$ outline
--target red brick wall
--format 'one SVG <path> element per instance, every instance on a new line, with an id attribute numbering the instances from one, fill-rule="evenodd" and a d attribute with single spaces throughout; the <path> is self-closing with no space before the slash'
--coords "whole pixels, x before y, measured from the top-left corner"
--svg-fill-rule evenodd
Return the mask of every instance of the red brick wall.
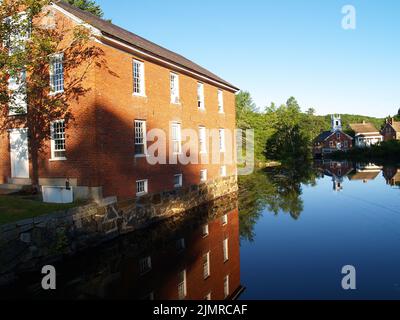
<path id="1" fill-rule="evenodd" d="M 147 120 L 147 129 L 160 128 L 169 133 L 170 121 L 180 121 L 182 129 L 191 128 L 198 130 L 198 126 L 202 125 L 209 129 L 223 128 L 233 130 L 235 126 L 235 93 L 224 90 L 224 114 L 218 114 L 217 86 L 205 82 L 205 111 L 199 111 L 197 107 L 197 80 L 188 75 L 179 73 L 181 106 L 170 105 L 170 69 L 161 65 L 106 45 L 95 43 L 105 52 L 106 67 L 93 69 L 88 72 L 85 86 L 91 88 L 90 92 L 77 103 L 72 103 L 71 106 L 75 119 L 67 128 L 66 153 L 67 161 L 50 162 L 50 141 L 46 142 L 46 147 L 41 156 L 39 177 L 44 178 L 78 178 L 78 185 L 95 187 L 103 186 L 103 194 L 107 196 L 116 195 L 122 198 L 134 197 L 136 193 L 135 180 L 149 179 L 149 192 L 157 192 L 173 188 L 173 174 L 184 173 L 183 185 L 199 184 L 200 180 L 200 169 L 204 168 L 208 169 L 208 180 L 219 176 L 220 165 L 164 165 L 150 166 L 145 159 L 134 159 L 134 119 Z M 144 61 L 145 65 L 146 98 L 133 96 L 132 62 L 133 58 Z M 3 180 L 10 176 L 8 138 L 3 136 L 1 143 L 0 173 Z M 235 174 L 236 165 L 227 165 L 227 175 Z"/>
<path id="2" fill-rule="evenodd" d="M 326 140 L 324 142 L 324 148 L 331 148 L 330 143 L 331 142 L 333 142 L 334 148 L 336 148 L 336 144 L 339 143 L 343 144 L 342 145 L 342 149 L 343 151 L 344 147 L 343 143 L 346 141 L 348 142 L 348 148 L 346 149 L 351 149 L 353 145 L 353 139 L 342 132 L 340 132 L 340 137 L 338 138 L 336 133 L 334 134 Z"/>

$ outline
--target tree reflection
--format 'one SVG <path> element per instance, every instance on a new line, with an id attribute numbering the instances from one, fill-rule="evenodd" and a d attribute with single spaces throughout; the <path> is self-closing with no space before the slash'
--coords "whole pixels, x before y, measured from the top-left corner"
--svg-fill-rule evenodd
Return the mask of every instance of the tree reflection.
<path id="1" fill-rule="evenodd" d="M 277 216 L 281 212 L 290 214 L 293 219 L 298 220 L 303 210 L 302 189 L 302 185 L 315 185 L 318 175 L 318 171 L 314 169 L 311 162 L 292 162 L 280 167 L 256 171 L 252 176 L 243 176 L 239 178 L 239 201 L 240 223 L 240 232 L 242 240 L 254 241 L 255 236 L 254 227 L 265 209 Z"/>

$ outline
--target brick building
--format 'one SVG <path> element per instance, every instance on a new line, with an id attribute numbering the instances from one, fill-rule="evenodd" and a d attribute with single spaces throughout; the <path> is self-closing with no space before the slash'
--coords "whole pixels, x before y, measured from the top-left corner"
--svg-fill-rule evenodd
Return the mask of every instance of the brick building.
<path id="1" fill-rule="evenodd" d="M 336 151 L 346 151 L 352 148 L 353 144 L 353 138 L 344 132 L 343 133 L 342 126 L 341 117 L 332 115 L 331 120 L 331 130 L 322 132 L 314 141 L 313 148 L 313 153 L 315 157 L 322 157 L 328 154 L 332 153 Z"/>
<path id="2" fill-rule="evenodd" d="M 383 140 L 386 141 L 396 140 L 400 140 L 400 122 L 396 121 L 392 118 L 388 118 L 390 119 L 387 119 L 386 123 L 383 128 L 381 132 L 383 136 Z"/>
<path id="3" fill-rule="evenodd" d="M 73 188 L 75 198 L 96 198 L 115 195 L 121 198 L 129 198 L 148 193 L 153 193 L 203 183 L 222 176 L 236 175 L 236 165 L 226 159 L 226 151 L 235 149 L 235 144 L 230 134 L 235 129 L 235 95 L 237 88 L 204 68 L 181 56 L 99 18 L 61 1 L 55 1 L 48 9 L 51 14 L 46 17 L 46 22 L 56 28 L 60 25 L 81 25 L 90 29 L 92 37 L 91 45 L 99 47 L 105 55 L 101 58 L 106 62 L 107 68 L 92 68 L 88 70 L 84 86 L 91 89 L 76 103 L 72 101 L 70 107 L 74 120 L 66 125 L 62 118 L 50 125 L 51 138 L 47 140 L 45 149 L 40 155 L 38 171 L 39 185 L 61 187 L 68 181 Z M 10 127 L 8 132 L 2 132 L 0 139 L 0 182 L 3 188 L 15 188 L 32 183 L 32 166 L 28 149 L 31 129 L 24 123 L 24 118 L 29 111 L 29 104 L 25 112 L 15 114 L 10 110 L 9 116 L 18 119 L 18 126 Z M 183 153 L 182 131 L 189 128 L 197 131 L 201 153 L 211 155 L 211 140 L 208 133 L 213 129 L 219 140 L 218 157 L 221 161 L 213 164 L 148 164 L 148 151 L 153 143 L 146 133 L 157 128 L 167 132 L 167 151 L 172 150 L 174 155 Z M 68 82 L 68 71 L 63 64 L 68 57 L 59 54 L 52 59 L 50 85 L 52 93 L 62 95 L 64 83 Z M 170 161 L 170 153 L 160 154 Z"/>

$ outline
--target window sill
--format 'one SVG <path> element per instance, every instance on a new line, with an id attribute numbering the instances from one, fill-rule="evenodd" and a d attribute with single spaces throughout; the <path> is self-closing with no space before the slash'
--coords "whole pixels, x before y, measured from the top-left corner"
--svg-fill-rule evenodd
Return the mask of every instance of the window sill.
<path id="1" fill-rule="evenodd" d="M 176 106 L 181 106 L 182 105 L 181 102 L 175 102 L 171 101 L 170 104 Z"/>
<path id="2" fill-rule="evenodd" d="M 143 192 L 141 193 L 136 193 L 136 197 L 140 197 L 144 196 L 148 194 L 148 192 Z"/>
<path id="3" fill-rule="evenodd" d="M 48 160 L 51 162 L 66 161 L 67 161 L 67 158 L 52 158 Z"/>
<path id="4" fill-rule="evenodd" d="M 51 96 L 51 97 L 63 94 L 65 91 L 64 90 L 62 91 L 55 92 L 51 92 L 50 91 L 49 96 Z"/>
<path id="5" fill-rule="evenodd" d="M 150 156 L 147 154 L 139 154 L 134 156 L 136 157 L 134 158 L 146 158 Z"/>
<path id="6" fill-rule="evenodd" d="M 12 114 L 14 113 L 8 114 L 8 117 L 12 117 L 25 116 L 29 113 L 25 112 L 23 113 L 16 113 Z"/>
<path id="7" fill-rule="evenodd" d="M 133 93 L 132 96 L 134 97 L 143 98 L 147 98 L 147 95 L 143 94 Z"/>

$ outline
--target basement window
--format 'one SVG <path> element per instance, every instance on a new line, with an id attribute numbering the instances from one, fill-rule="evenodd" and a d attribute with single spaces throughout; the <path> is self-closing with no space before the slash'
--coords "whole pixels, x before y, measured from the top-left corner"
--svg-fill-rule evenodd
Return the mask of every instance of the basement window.
<path id="1" fill-rule="evenodd" d="M 152 268 L 151 259 L 150 255 L 149 257 L 144 258 L 139 261 L 139 270 L 141 275 L 142 275 L 149 272 Z"/>
<path id="2" fill-rule="evenodd" d="M 176 188 L 178 188 L 182 187 L 183 183 L 183 175 L 181 174 L 176 174 L 178 175 L 174 175 L 174 187 Z"/>
<path id="3" fill-rule="evenodd" d="M 139 196 L 144 195 L 148 193 L 148 180 L 138 180 L 136 183 L 136 195 Z"/>

